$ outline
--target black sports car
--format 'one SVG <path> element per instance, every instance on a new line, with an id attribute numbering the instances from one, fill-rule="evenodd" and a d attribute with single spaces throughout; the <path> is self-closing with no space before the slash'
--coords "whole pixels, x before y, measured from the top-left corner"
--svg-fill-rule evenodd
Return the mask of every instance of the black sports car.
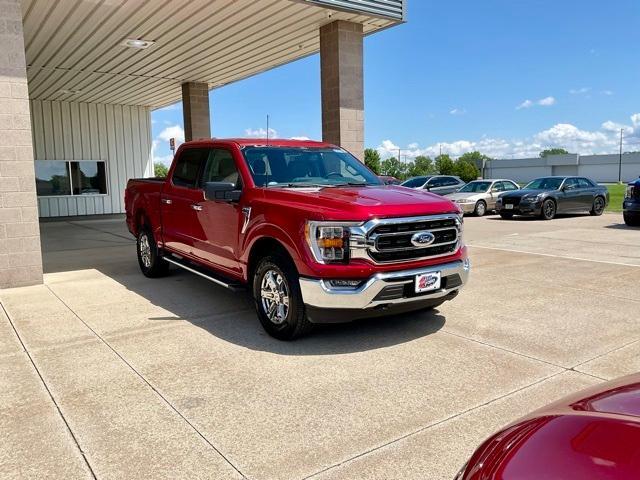
<path id="1" fill-rule="evenodd" d="M 609 194 L 606 188 L 585 177 L 552 176 L 535 179 L 520 190 L 506 193 L 501 195 L 496 202 L 496 210 L 502 218 L 508 219 L 516 215 L 538 216 L 546 220 L 553 219 L 557 213 L 569 213 L 588 212 L 594 215 L 601 215 L 604 211 L 609 202 Z"/>

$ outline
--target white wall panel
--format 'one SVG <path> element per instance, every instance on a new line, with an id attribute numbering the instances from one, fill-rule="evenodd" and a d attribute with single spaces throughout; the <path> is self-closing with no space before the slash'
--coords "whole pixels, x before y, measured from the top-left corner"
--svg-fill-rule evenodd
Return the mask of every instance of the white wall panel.
<path id="1" fill-rule="evenodd" d="M 31 109 L 33 126 L 34 154 L 36 160 L 93 160 L 106 162 L 108 195 L 59 197 L 38 197 L 39 212 L 41 217 L 67 216 L 118 213 L 124 213 L 124 190 L 128 179 L 134 177 L 148 177 L 153 175 L 151 152 L 151 132 L 150 109 L 146 107 L 38 100 L 31 100 Z"/>

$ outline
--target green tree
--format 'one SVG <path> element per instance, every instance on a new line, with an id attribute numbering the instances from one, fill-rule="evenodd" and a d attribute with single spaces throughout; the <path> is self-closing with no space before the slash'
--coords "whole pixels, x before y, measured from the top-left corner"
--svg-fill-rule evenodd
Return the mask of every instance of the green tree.
<path id="1" fill-rule="evenodd" d="M 437 156 L 435 160 L 435 164 L 436 170 L 439 174 L 444 175 L 456 175 L 455 163 L 448 154 L 442 154 Z"/>
<path id="2" fill-rule="evenodd" d="M 468 159 L 464 159 L 461 157 L 455 161 L 455 174 L 459 177 L 466 182 L 470 181 L 475 180 L 480 176 L 480 171 L 474 162 Z"/>
<path id="3" fill-rule="evenodd" d="M 567 154 L 569 153 L 566 149 L 562 148 L 550 148 L 542 151 L 539 155 L 540 157 L 544 158 L 550 155 L 554 155 Z"/>
<path id="4" fill-rule="evenodd" d="M 161 163 L 154 163 L 154 176 L 160 178 L 165 178 L 168 174 L 168 167 Z"/>
<path id="5" fill-rule="evenodd" d="M 409 177 L 427 175 L 435 173 L 435 167 L 431 158 L 427 156 L 421 155 L 415 158 L 414 162 L 408 164 L 407 172 Z"/>
<path id="6" fill-rule="evenodd" d="M 379 175 L 381 171 L 381 160 L 380 155 L 377 150 L 371 148 L 367 148 L 364 153 L 365 165 L 371 169 L 375 174 Z"/>
<path id="7" fill-rule="evenodd" d="M 381 175 L 389 175 L 395 177 L 399 179 L 403 179 L 406 175 L 406 164 L 404 164 L 394 157 L 386 159 L 381 162 Z"/>

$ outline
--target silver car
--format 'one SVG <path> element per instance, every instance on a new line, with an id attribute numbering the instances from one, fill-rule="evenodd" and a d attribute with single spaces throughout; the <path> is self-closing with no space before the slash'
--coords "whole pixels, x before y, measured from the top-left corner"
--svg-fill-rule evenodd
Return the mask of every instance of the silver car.
<path id="1" fill-rule="evenodd" d="M 449 175 L 428 175 L 411 178 L 402 183 L 401 186 L 416 189 L 423 189 L 442 196 L 452 193 L 456 191 L 466 183 L 457 176 Z"/>
<path id="2" fill-rule="evenodd" d="M 478 216 L 482 216 L 488 211 L 495 210 L 496 201 L 500 194 L 508 191 L 519 190 L 519 186 L 514 181 L 506 179 L 488 179 L 484 180 L 476 180 L 468 183 L 455 193 L 447 195 L 445 197 L 457 203 L 464 213 L 472 213 Z"/>

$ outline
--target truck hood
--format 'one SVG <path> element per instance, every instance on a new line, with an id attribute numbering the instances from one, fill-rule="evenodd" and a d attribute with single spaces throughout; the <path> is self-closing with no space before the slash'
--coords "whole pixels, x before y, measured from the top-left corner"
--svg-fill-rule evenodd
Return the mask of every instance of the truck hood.
<path id="1" fill-rule="evenodd" d="M 323 220 L 367 220 L 373 218 L 405 216 L 416 216 L 446 213 L 459 213 L 459 208 L 448 199 L 428 192 L 398 186 L 388 185 L 386 186 L 366 186 L 314 188 L 268 188 L 264 190 L 264 197 L 265 201 L 302 209 L 315 213 Z"/>

